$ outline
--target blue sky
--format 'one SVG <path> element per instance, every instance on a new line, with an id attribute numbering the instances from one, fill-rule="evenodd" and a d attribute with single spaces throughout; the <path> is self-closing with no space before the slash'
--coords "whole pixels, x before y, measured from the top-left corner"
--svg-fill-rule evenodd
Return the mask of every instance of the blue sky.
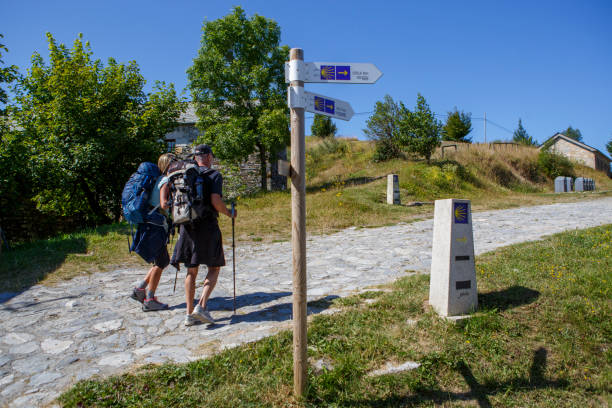
<path id="1" fill-rule="evenodd" d="M 612 2 L 606 0 L 576 1 L 347 1 L 302 2 L 267 0 L 246 0 L 242 2 L 206 0 L 152 1 L 133 0 L 125 1 L 108 0 L 103 2 L 63 0 L 52 1 L 4 0 L 1 32 L 9 52 L 4 55 L 5 63 L 18 65 L 23 73 L 29 67 L 31 54 L 38 50 L 48 62 L 45 32 L 51 32 L 58 42 L 70 45 L 80 32 L 91 45 L 95 56 L 103 60 L 112 57 L 121 62 L 136 60 L 150 88 L 156 79 L 173 82 L 179 91 L 187 86 L 186 72 L 199 48 L 202 22 L 227 15 L 234 5 L 241 5 L 248 15 L 259 14 L 277 21 L 282 29 L 282 44 L 303 49 L 307 61 L 372 62 L 385 74 L 375 85 L 306 84 L 307 90 L 349 101 L 357 113 L 350 122 L 336 121 L 340 135 L 364 138 L 362 130 L 375 103 L 387 94 L 411 107 L 415 106 L 417 93 L 423 94 L 440 119 L 455 107 L 472 114 L 473 140 L 484 141 L 483 115 L 487 114 L 487 140 L 510 139 L 520 117 L 529 134 L 541 142 L 569 125 L 581 130 L 585 142 L 607 154 L 605 146 L 612 136 Z M 307 121 L 307 134 L 312 122 Z"/>

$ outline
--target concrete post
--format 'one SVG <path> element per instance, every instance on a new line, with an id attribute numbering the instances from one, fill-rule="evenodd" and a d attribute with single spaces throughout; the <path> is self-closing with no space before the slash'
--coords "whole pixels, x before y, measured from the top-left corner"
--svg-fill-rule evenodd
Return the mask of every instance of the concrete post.
<path id="1" fill-rule="evenodd" d="M 401 205 L 400 199 L 399 184 L 398 174 L 389 174 L 387 177 L 387 203 L 393 205 Z"/>
<path id="2" fill-rule="evenodd" d="M 470 200 L 447 199 L 435 201 L 435 205 L 432 256 L 429 303 L 437 313 L 443 316 L 455 316 L 469 313 L 476 310 L 478 302 L 474 255 L 474 249 Z"/>

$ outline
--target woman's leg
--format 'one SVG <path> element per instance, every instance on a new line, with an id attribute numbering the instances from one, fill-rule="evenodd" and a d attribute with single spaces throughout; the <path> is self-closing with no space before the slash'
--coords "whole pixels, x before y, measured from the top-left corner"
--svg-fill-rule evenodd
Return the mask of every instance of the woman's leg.
<path id="1" fill-rule="evenodd" d="M 187 268 L 187 275 L 185 281 L 186 310 L 188 315 L 193 312 L 194 304 L 193 305 L 195 294 L 195 285 L 198 272 L 198 266 L 197 266 Z"/>

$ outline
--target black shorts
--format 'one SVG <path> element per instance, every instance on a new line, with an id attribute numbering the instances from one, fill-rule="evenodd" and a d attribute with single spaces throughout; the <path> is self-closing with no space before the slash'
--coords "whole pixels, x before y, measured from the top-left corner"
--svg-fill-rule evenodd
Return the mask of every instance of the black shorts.
<path id="1" fill-rule="evenodd" d="M 183 262 L 187 267 L 194 267 L 200 265 L 205 265 L 211 267 L 218 267 L 225 266 L 225 260 L 222 242 L 222 236 L 216 218 L 210 219 L 211 218 L 190 224 L 185 224 L 180 227 L 180 232 L 178 241 L 175 247 L 171 262 L 171 264 L 176 265 Z"/>
<path id="2" fill-rule="evenodd" d="M 154 261 L 154 266 L 156 266 L 162 269 L 165 269 L 170 263 L 170 259 L 168 251 L 166 245 L 164 245 Z"/>

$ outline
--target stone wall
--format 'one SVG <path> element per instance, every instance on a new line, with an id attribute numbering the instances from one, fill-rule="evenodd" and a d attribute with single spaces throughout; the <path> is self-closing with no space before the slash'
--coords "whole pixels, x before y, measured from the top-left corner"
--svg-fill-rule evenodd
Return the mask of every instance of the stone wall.
<path id="1" fill-rule="evenodd" d="M 252 194 L 261 190 L 261 177 L 260 173 L 261 165 L 258 152 L 250 155 L 247 160 L 239 165 L 239 173 L 232 169 L 221 166 L 216 159 L 213 163 L 213 167 L 218 169 L 224 177 L 224 186 L 231 188 L 232 185 L 239 185 L 239 188 L 235 188 L 236 192 L 228 191 L 229 195 L 239 195 Z M 287 155 L 284 149 L 272 162 L 267 164 L 266 175 L 267 173 L 267 191 L 278 191 L 287 189 L 287 177 L 278 174 L 278 159 L 286 160 Z M 237 176 L 241 180 L 234 180 Z"/>
<path id="2" fill-rule="evenodd" d="M 174 152 L 182 156 L 189 154 L 192 150 L 194 142 L 199 137 L 200 133 L 196 126 L 196 117 L 194 108 L 190 105 L 186 111 L 181 116 L 179 120 L 180 125 L 171 132 L 165 135 L 165 139 L 168 144 L 169 150 Z M 239 165 L 240 181 L 237 181 L 233 184 L 242 184 L 244 188 L 241 194 L 251 194 L 261 190 L 261 177 L 260 172 L 261 166 L 258 151 L 248 156 L 247 160 Z M 267 191 L 274 191 L 283 190 L 287 188 L 287 178 L 278 174 L 278 159 L 286 160 L 287 156 L 286 149 L 283 149 L 279 155 L 271 160 L 266 169 L 267 177 Z M 224 180 L 238 176 L 233 169 L 225 168 L 220 168 L 218 161 L 214 161 L 213 166 L 219 169 L 224 176 Z"/>
<path id="3" fill-rule="evenodd" d="M 561 154 L 567 157 L 572 160 L 582 163 L 587 166 L 596 169 L 595 157 L 594 153 L 587 150 L 573 143 L 567 141 L 563 139 L 559 138 L 555 142 L 550 148 L 550 150 L 556 153 Z"/>

